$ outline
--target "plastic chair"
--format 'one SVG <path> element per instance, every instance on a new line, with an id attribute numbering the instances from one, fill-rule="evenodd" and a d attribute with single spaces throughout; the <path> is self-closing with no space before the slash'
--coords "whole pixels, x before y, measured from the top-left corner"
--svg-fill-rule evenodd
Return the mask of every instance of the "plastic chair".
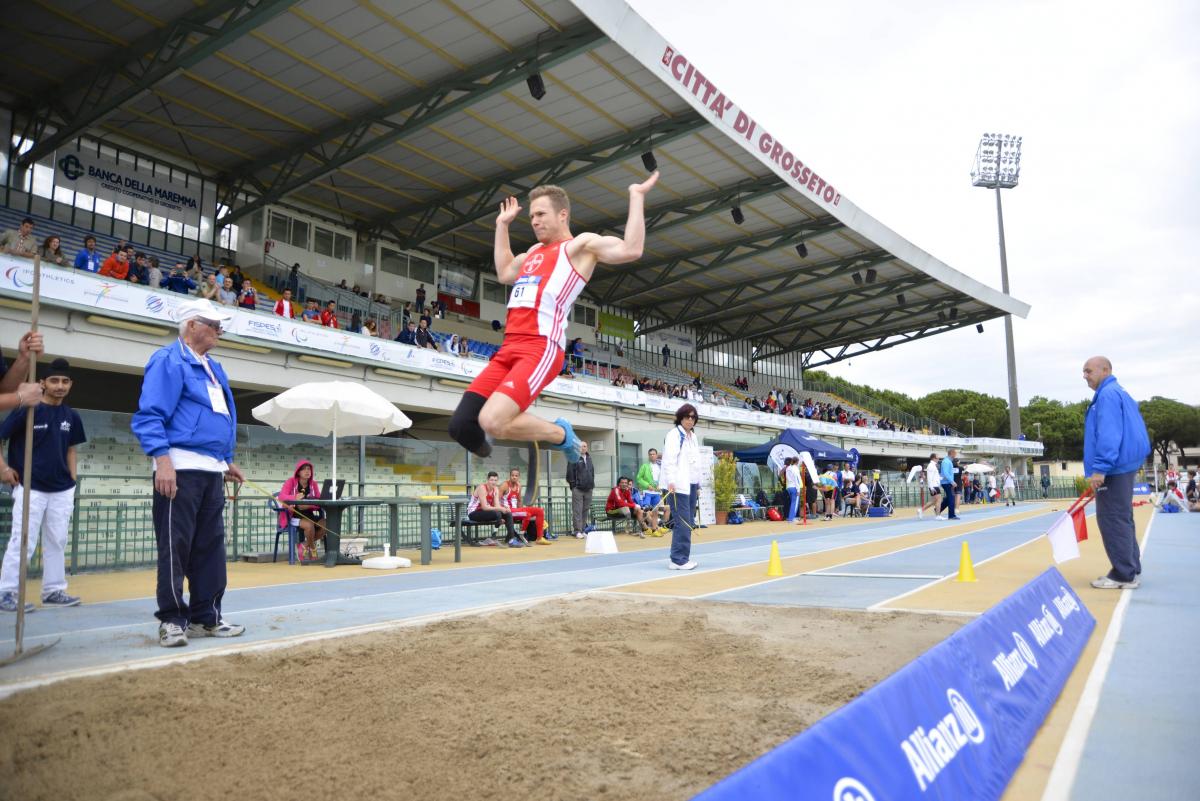
<path id="1" fill-rule="evenodd" d="M 287 527 L 277 527 L 274 545 L 273 562 L 277 562 L 280 537 L 286 534 L 288 538 L 288 562 L 290 566 L 296 563 L 296 545 L 298 538 L 298 521 L 289 514 Z M 268 502 L 270 509 L 277 517 L 286 511 L 278 501 L 278 493 L 273 493 Z"/>

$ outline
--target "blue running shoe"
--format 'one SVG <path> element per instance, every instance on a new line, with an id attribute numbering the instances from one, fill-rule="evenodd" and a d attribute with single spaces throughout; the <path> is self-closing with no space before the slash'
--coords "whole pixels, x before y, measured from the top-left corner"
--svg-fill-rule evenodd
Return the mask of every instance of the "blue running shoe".
<path id="1" fill-rule="evenodd" d="M 569 464 L 578 462 L 582 454 L 582 440 L 575 433 L 571 424 L 564 418 L 560 417 L 553 422 L 564 429 L 565 435 L 563 443 L 555 445 L 548 445 L 551 449 L 563 451 Z"/>

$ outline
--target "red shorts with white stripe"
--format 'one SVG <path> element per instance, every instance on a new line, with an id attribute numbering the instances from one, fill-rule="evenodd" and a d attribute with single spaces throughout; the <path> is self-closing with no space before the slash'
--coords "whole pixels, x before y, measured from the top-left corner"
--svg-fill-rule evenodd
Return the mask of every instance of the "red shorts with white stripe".
<path id="1" fill-rule="evenodd" d="M 513 399 L 522 411 L 526 410 L 545 387 L 558 376 L 563 364 L 564 352 L 556 343 L 542 336 L 509 335 L 484 371 L 476 377 L 467 390 L 489 398 L 493 392 L 499 392 Z"/>

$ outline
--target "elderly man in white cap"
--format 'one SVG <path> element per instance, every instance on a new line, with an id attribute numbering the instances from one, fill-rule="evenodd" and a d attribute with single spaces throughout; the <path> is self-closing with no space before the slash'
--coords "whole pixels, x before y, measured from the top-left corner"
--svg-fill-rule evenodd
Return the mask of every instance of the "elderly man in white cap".
<path id="1" fill-rule="evenodd" d="M 222 620 L 221 602 L 226 586 L 226 569 L 223 518 L 225 476 L 240 483 L 245 478 L 233 462 L 236 424 L 233 396 L 223 367 L 208 355 L 232 315 L 207 299 L 195 299 L 178 306 L 179 339 L 155 352 L 146 364 L 138 411 L 134 414 L 131 427 L 145 453 L 153 459 L 154 477 L 153 516 L 158 550 L 157 593 L 160 644 L 164 647 L 185 646 L 190 637 L 232 637 L 242 635 L 245 627 Z M 183 579 L 188 578 L 189 598 L 183 601 Z"/>

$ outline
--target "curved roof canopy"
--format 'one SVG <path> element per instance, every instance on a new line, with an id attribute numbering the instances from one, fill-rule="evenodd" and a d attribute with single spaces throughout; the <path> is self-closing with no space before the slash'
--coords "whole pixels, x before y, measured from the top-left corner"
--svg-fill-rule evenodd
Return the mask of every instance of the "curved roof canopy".
<path id="1" fill-rule="evenodd" d="M 6 101 L 16 108 L 16 129 L 36 144 L 21 161 L 47 159 L 85 133 L 168 157 L 221 182 L 228 221 L 275 203 L 302 207 L 371 235 L 489 269 L 492 219 L 500 199 L 546 182 L 564 185 L 571 194 L 574 229 L 618 233 L 624 226 L 628 185 L 646 176 L 643 154 L 652 153 L 663 177 L 650 200 L 646 254 L 638 264 L 598 270 L 587 291 L 591 300 L 632 311 L 643 333 L 684 324 L 694 329 L 701 350 L 745 340 L 759 348 L 757 358 L 801 350 L 813 366 L 1012 313 L 1024 316 L 1029 307 L 949 268 L 866 214 L 767 132 L 749 128 L 753 118 L 702 76 L 703 53 L 689 61 L 624 3 L 610 0 L 248 0 L 159 0 L 153 3 L 42 1 L 18 4 L 6 18 L 9 70 Z"/>

